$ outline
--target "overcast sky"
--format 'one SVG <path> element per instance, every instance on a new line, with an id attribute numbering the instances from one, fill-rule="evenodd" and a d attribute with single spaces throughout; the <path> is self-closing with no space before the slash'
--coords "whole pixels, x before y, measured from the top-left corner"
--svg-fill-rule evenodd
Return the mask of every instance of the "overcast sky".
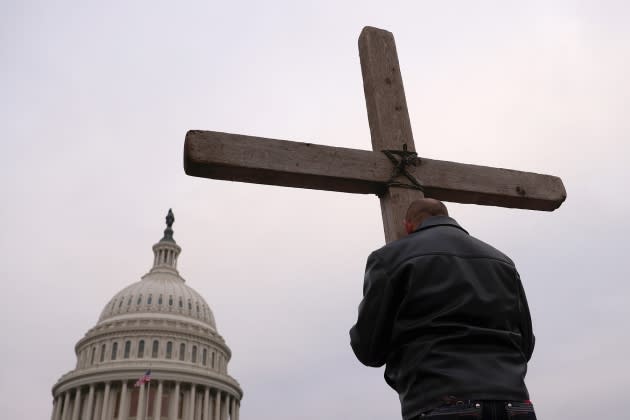
<path id="1" fill-rule="evenodd" d="M 5 419 L 42 419 L 51 416 L 51 386 L 75 365 L 74 344 L 93 326 L 108 299 L 151 269 L 153 244 L 161 238 L 167 209 L 173 207 L 175 238 L 183 249 L 178 268 L 189 285 L 199 291 L 213 308 L 220 332 L 234 353 L 228 369 L 245 390 L 241 413 L 244 420 L 344 419 L 395 419 L 400 411 L 397 395 L 383 381 L 382 370 L 363 367 L 353 356 L 347 335 L 360 301 L 365 257 L 384 242 L 377 197 L 204 180 L 185 176 L 182 164 L 183 137 L 188 129 L 204 129 L 364 149 L 371 149 L 357 46 L 358 34 L 366 24 L 386 29 L 395 34 L 417 151 L 424 157 L 547 173 L 563 177 L 569 199 L 554 213 L 449 204 L 450 213 L 474 235 L 498 247 L 516 260 L 529 300 L 538 343 L 526 379 L 540 419 L 618 418 L 627 408 L 630 298 L 628 169 L 630 125 L 630 8 L 625 1 L 316 1 L 46 1 L 0 1 L 0 156 L 1 280 L 0 411 Z"/>

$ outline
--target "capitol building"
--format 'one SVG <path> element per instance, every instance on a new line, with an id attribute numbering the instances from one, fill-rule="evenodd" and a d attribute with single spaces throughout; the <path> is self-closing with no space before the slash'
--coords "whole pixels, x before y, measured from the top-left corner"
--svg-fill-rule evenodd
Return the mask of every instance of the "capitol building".
<path id="1" fill-rule="evenodd" d="M 238 420 L 240 403 L 243 393 L 237 381 L 228 374 L 228 363 L 231 357 L 231 351 L 217 329 L 212 311 L 202 296 L 186 284 L 177 269 L 177 260 L 181 250 L 173 238 L 173 213 L 169 210 L 163 238 L 153 246 L 154 257 L 152 269 L 138 281 L 123 289 L 111 298 L 102 311 L 97 322 L 75 346 L 77 361 L 75 368 L 61 377 L 51 390 L 54 398 L 51 420 Z M 139 381 L 145 374 L 150 374 L 150 382 Z"/>

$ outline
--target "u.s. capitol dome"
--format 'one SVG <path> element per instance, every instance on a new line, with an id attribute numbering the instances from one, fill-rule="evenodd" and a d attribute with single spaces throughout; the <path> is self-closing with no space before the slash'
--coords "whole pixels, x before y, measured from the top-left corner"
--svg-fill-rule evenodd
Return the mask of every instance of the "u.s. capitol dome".
<path id="1" fill-rule="evenodd" d="M 173 213 L 169 210 L 163 238 L 153 246 L 154 260 L 152 269 L 138 281 L 118 292 L 105 306 L 97 322 L 75 346 L 77 361 L 75 369 L 62 376 L 53 387 L 53 420 L 237 420 L 243 392 L 237 381 L 228 374 L 228 364 L 232 353 L 218 331 L 212 310 L 202 296 L 186 284 L 177 271 L 177 260 L 181 250 L 173 238 Z M 150 373 L 150 381 L 140 384 L 138 379 Z"/>

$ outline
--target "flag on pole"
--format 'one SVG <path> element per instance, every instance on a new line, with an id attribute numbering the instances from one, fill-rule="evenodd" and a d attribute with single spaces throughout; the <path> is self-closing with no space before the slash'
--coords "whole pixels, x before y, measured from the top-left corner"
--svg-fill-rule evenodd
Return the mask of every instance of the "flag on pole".
<path id="1" fill-rule="evenodd" d="M 137 387 L 139 387 L 146 383 L 149 383 L 151 379 L 151 370 L 149 369 L 138 379 L 134 386 Z"/>

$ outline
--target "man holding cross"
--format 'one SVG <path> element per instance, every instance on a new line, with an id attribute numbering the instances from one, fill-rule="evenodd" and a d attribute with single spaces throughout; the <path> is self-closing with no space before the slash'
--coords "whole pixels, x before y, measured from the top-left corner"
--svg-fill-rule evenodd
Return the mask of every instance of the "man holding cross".
<path id="1" fill-rule="evenodd" d="M 530 313 L 519 275 L 510 259 L 499 251 L 472 236 L 448 215 L 446 207 L 438 200 L 424 198 L 411 203 L 404 222 L 406 237 L 392 242 L 371 254 L 368 259 L 363 290 L 364 296 L 359 308 L 358 321 L 350 330 L 351 344 L 358 359 L 367 366 L 379 367 L 386 364 L 385 381 L 399 393 L 404 419 L 506 419 L 517 413 L 520 419 L 536 419 L 524 381 L 527 365 L 534 347 Z"/>
<path id="2" fill-rule="evenodd" d="M 389 31 L 365 26 L 359 38 L 359 51 L 373 151 L 344 148 L 210 131 L 191 130 L 187 133 L 184 148 L 184 168 L 188 175 L 224 180 L 363 194 L 375 194 L 379 197 L 386 243 L 391 243 L 368 258 L 368 290 L 393 294 L 407 289 L 393 286 L 400 282 L 407 286 L 411 281 L 382 281 L 398 267 L 410 267 L 397 258 L 409 252 L 410 258 L 416 258 L 414 243 L 448 254 L 459 264 L 441 266 L 449 282 L 433 284 L 434 290 L 413 289 L 426 295 L 411 297 L 420 299 L 418 310 L 440 303 L 456 317 L 444 325 L 455 358 L 445 358 L 450 351 L 431 345 L 429 350 L 439 350 L 441 360 L 427 360 L 433 362 L 429 384 L 438 388 L 428 391 L 414 379 L 411 369 L 422 355 L 395 348 L 401 343 L 411 342 L 425 329 L 415 330 L 412 325 L 418 318 L 398 319 L 393 326 L 397 342 L 386 341 L 382 330 L 370 332 L 370 324 L 359 320 L 355 341 L 360 349 L 358 354 L 370 364 L 390 363 L 390 357 L 410 357 L 404 360 L 391 359 L 390 379 L 391 383 L 415 385 L 413 389 L 401 389 L 404 419 L 410 419 L 437 405 L 428 397 L 450 391 L 440 378 L 465 373 L 466 391 L 478 378 L 505 385 L 496 392 L 461 395 L 462 398 L 526 398 L 527 392 L 522 381 L 533 344 L 528 344 L 531 328 L 525 317 L 526 303 L 513 264 L 501 253 L 469 236 L 445 211 L 435 215 L 428 205 L 437 201 L 422 201 L 426 195 L 434 199 L 463 203 L 547 211 L 556 210 L 566 200 L 566 191 L 560 178 L 541 174 L 421 158 L 416 153 L 394 39 Z M 458 271 L 473 261 L 454 256 L 475 245 L 489 266 L 483 266 L 490 276 L 490 284 L 482 283 L 476 265 L 468 266 L 471 276 Z M 497 308 L 506 312 L 504 326 L 483 311 L 493 306 L 480 304 L 497 298 Z M 383 329 L 392 316 L 387 307 L 368 310 L 377 317 L 374 327 Z M 523 419 L 534 419 L 530 404 L 515 401 L 509 408 Z M 444 295 L 467 291 L 471 293 L 468 297 L 461 296 L 459 304 L 464 312 L 458 313 Z M 396 304 L 406 304 L 398 294 L 385 296 Z M 382 337 L 365 345 L 365 339 L 371 334 Z M 504 378 L 489 377 L 507 368 Z M 516 319 L 516 299 L 517 294 L 521 318 Z M 439 344 L 439 328 L 430 330 Z M 455 406 L 471 403 L 459 399 L 455 395 Z M 510 275 L 514 276 L 509 284 L 499 281 Z M 444 300 L 434 302 L 429 291 Z M 400 275 L 415 278 L 413 270 Z M 470 344 L 478 338 L 480 346 L 472 348 Z M 514 346 L 519 347 L 522 354 L 513 353 Z M 440 236 L 440 241 L 432 242 L 433 236 Z M 462 344 L 457 341 L 458 333 L 462 336 Z M 466 353 L 473 357 L 456 357 Z M 381 281 L 371 281 L 373 275 Z M 421 315 L 412 311 L 409 316 Z M 378 289 L 369 289 L 373 283 Z"/>

